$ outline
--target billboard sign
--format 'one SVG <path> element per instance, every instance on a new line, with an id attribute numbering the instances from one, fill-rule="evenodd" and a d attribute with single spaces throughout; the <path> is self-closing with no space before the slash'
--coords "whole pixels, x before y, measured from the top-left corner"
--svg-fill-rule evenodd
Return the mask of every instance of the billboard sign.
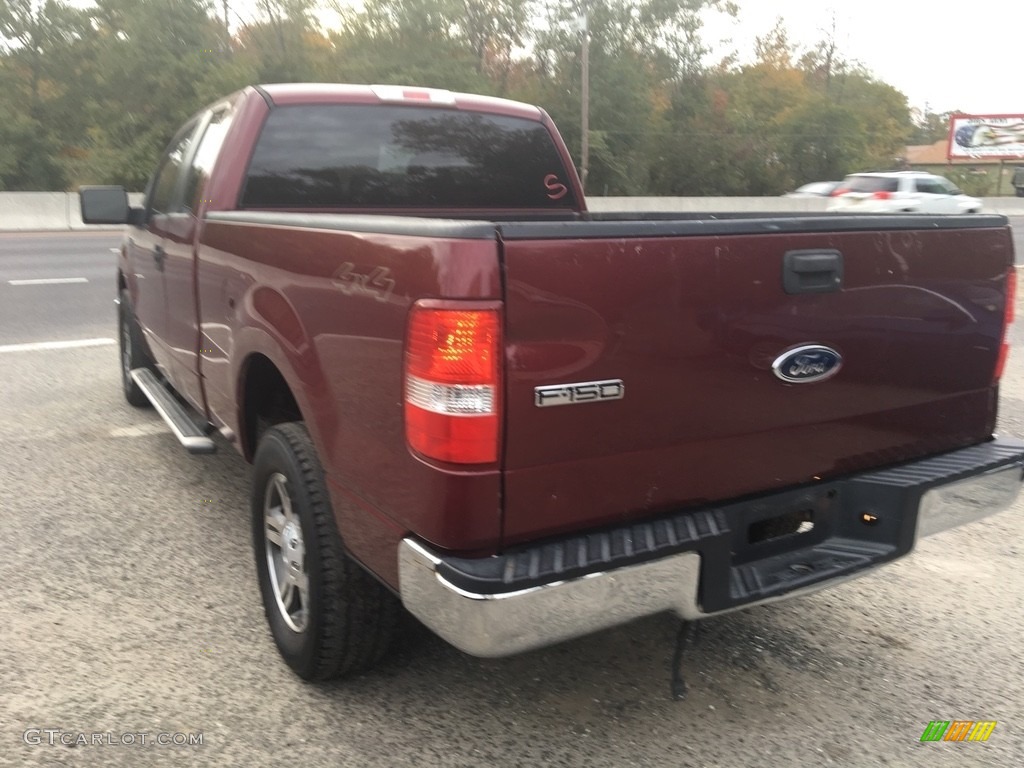
<path id="1" fill-rule="evenodd" d="M 1024 114 L 1004 115 L 957 115 L 952 117 L 949 136 L 948 156 L 949 160 L 964 159 L 1024 159 Z"/>

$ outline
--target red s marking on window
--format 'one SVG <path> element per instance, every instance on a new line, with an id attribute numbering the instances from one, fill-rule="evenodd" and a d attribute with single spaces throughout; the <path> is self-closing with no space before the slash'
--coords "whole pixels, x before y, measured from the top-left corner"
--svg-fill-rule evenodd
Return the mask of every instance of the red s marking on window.
<path id="1" fill-rule="evenodd" d="M 564 184 L 560 183 L 557 175 L 553 174 L 548 174 L 544 179 L 544 185 L 549 191 L 547 197 L 552 200 L 558 200 L 564 197 L 567 193 L 568 189 Z"/>

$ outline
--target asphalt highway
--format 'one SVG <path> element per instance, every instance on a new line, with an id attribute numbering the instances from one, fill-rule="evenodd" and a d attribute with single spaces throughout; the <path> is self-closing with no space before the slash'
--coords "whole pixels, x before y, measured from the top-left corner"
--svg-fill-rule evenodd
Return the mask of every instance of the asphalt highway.
<path id="1" fill-rule="evenodd" d="M 64 234 L 44 233 L 0 233 L 0 345 L 49 340 L 112 336 L 115 332 L 115 274 L 116 256 L 112 251 L 120 242 L 120 233 L 102 231 Z"/>
<path id="2" fill-rule="evenodd" d="M 1024 766 L 1024 504 L 980 523 L 928 539 L 909 558 L 828 592 L 707 620 L 684 662 L 691 693 L 682 703 L 669 699 L 669 673 L 677 622 L 666 615 L 510 659 L 480 660 L 464 655 L 410 622 L 395 652 L 379 670 L 331 685 L 304 685 L 280 661 L 265 625 L 255 579 L 247 511 L 249 468 L 225 443 L 210 457 L 187 456 L 152 411 L 128 407 L 119 392 L 113 299 L 116 234 L 0 234 L 0 766 L 282 766 L 580 766 L 908 766 Z M 1024 329 L 1018 325 L 1004 385 L 999 431 L 1024 437 Z M 922 732 L 932 720 L 985 720 L 999 723 L 986 743 L 921 743 Z M 60 341 L 89 341 L 89 346 L 46 347 Z"/>

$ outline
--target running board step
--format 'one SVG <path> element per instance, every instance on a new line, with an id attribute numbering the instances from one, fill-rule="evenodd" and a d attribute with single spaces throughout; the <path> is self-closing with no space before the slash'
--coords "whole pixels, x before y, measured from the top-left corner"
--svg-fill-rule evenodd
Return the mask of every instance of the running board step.
<path id="1" fill-rule="evenodd" d="M 155 409 L 167 424 L 175 436 L 187 451 L 194 454 L 208 454 L 216 451 L 216 444 L 190 417 L 185 406 L 180 403 L 161 382 L 150 368 L 137 368 L 130 371 L 131 377 L 151 402 Z"/>

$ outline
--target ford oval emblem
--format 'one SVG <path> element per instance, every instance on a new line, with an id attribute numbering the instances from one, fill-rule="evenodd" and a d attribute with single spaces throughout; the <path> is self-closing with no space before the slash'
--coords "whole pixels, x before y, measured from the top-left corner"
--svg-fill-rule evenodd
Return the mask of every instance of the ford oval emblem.
<path id="1" fill-rule="evenodd" d="M 831 377 L 838 373 L 842 364 L 842 357 L 836 350 L 820 345 L 804 345 L 785 352 L 775 360 L 772 366 L 773 371 L 778 378 L 789 383 L 810 383 L 822 381 Z"/>

